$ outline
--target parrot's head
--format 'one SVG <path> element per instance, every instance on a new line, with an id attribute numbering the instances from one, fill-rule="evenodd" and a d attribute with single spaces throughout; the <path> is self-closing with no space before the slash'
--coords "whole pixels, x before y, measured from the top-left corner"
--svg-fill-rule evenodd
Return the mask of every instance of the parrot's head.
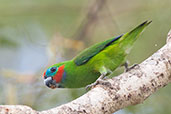
<path id="1" fill-rule="evenodd" d="M 57 88 L 63 88 L 62 83 L 62 82 L 65 78 L 66 74 L 65 76 L 65 72 L 64 69 L 65 65 L 54 65 L 50 67 L 44 72 L 43 76 L 44 82 L 45 85 L 52 89 Z"/>

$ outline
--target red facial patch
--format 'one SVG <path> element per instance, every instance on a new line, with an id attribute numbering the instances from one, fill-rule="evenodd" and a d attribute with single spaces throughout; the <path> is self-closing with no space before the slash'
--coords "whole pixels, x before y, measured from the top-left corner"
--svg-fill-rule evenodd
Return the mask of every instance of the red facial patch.
<path id="1" fill-rule="evenodd" d="M 43 79 L 46 73 L 46 70 L 43 74 Z"/>
<path id="2" fill-rule="evenodd" d="M 56 80 L 57 83 L 61 81 L 64 71 L 64 65 L 63 65 L 59 67 L 57 72 L 53 78 L 55 80 Z"/>

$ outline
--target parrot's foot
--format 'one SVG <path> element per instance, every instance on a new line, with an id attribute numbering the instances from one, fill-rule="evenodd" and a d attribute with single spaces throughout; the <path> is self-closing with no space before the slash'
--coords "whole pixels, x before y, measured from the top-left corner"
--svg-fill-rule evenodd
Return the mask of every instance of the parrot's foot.
<path id="1" fill-rule="evenodd" d="M 128 67 L 128 63 L 126 61 L 124 65 L 125 67 L 125 72 L 127 72 L 134 68 L 135 67 L 139 65 L 137 64 L 135 64 L 130 67 Z"/>
<path id="2" fill-rule="evenodd" d="M 86 90 L 88 91 L 90 89 L 94 87 L 98 84 L 102 83 L 104 85 L 109 85 L 110 83 L 104 80 L 105 76 L 103 73 L 95 82 L 86 86 Z"/>

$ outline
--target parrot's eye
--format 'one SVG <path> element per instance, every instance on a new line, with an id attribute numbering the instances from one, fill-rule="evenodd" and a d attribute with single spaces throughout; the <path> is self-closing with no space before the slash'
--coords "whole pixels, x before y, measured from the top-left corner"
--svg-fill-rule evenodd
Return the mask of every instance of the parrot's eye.
<path id="1" fill-rule="evenodd" d="M 56 71 L 56 67 L 52 67 L 50 70 L 52 73 Z"/>

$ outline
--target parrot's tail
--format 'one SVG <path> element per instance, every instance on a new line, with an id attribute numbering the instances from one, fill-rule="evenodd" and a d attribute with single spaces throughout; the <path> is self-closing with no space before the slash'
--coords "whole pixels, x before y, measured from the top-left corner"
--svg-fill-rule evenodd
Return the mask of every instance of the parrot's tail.
<path id="1" fill-rule="evenodd" d="M 144 22 L 131 31 L 125 34 L 119 39 L 120 45 L 122 48 L 127 49 L 131 48 L 133 44 L 137 38 L 142 32 L 144 29 L 145 27 L 146 29 L 146 25 L 147 26 L 153 21 L 146 21 Z"/>

